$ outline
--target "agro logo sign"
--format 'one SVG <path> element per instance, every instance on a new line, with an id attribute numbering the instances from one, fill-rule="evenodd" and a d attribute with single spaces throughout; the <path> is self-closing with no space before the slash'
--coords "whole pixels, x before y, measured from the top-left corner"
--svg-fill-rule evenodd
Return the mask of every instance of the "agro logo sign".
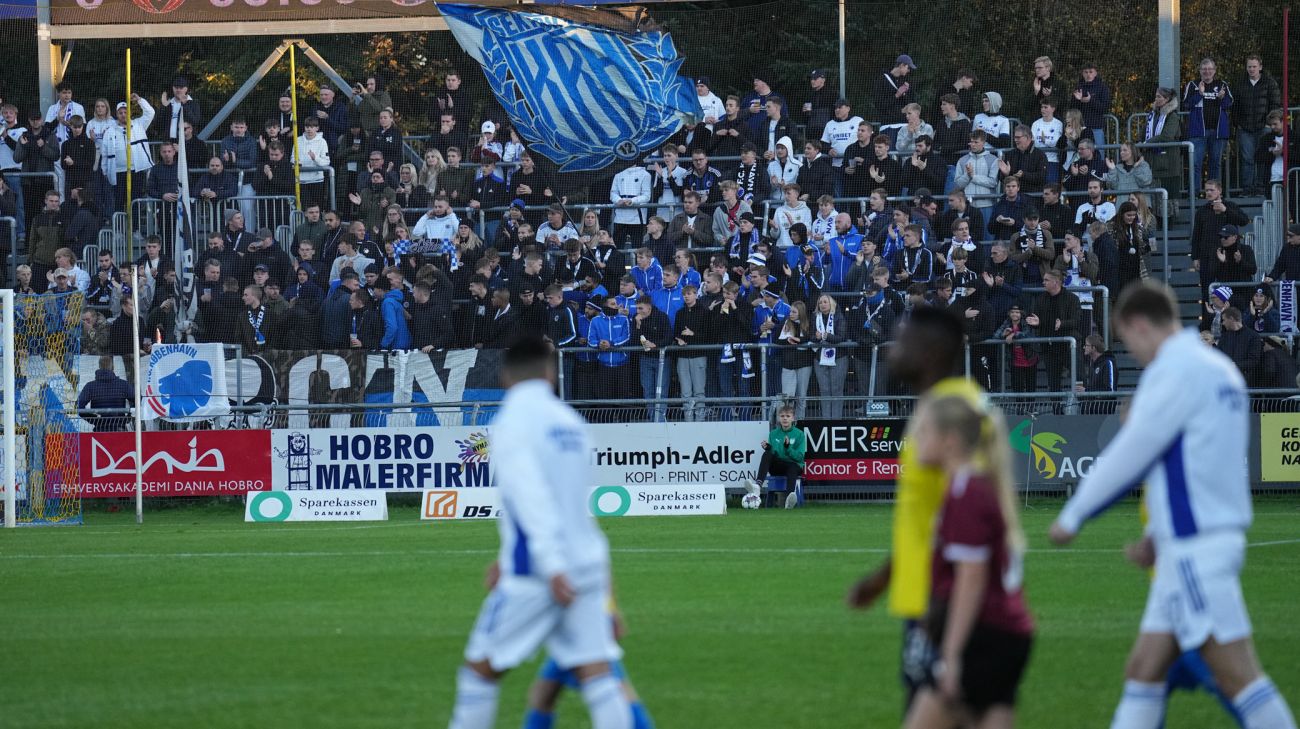
<path id="1" fill-rule="evenodd" d="M 1013 449 L 1023 454 L 1031 455 L 1035 471 L 1041 478 L 1052 480 L 1058 476 L 1058 463 L 1064 464 L 1062 446 L 1068 444 L 1068 440 L 1056 432 L 1038 432 L 1031 435 L 1028 432 L 1032 425 L 1032 420 L 1024 419 L 1010 433 L 1010 443 Z"/>
<path id="2" fill-rule="evenodd" d="M 1009 438 L 1012 449 L 1021 456 L 1013 474 L 1018 481 L 1024 480 L 1030 483 L 1069 483 L 1076 482 L 1087 476 L 1095 464 L 1098 455 L 1119 429 L 1119 418 L 1112 415 L 1048 415 L 1032 419 L 1024 418 L 1011 428 Z"/>
<path id="3" fill-rule="evenodd" d="M 272 468 L 272 489 L 292 491 L 348 489 L 408 490 L 491 486 L 488 438 L 486 431 L 476 428 L 447 426 L 439 428 L 382 428 L 297 430 L 277 430 L 272 432 L 273 463 Z"/>

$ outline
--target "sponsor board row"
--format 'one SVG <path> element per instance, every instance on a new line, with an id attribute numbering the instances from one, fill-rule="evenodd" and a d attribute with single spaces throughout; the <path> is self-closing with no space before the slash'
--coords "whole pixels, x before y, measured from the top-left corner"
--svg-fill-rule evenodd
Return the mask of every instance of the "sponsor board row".
<path id="1" fill-rule="evenodd" d="M 317 492 L 360 490 L 420 492 L 430 489 L 471 489 L 492 485 L 491 432 L 487 427 L 445 426 L 418 428 L 151 431 L 144 433 L 144 494 L 150 497 L 233 495 L 264 491 Z M 762 423 L 647 424 L 592 425 L 591 485 L 624 484 L 663 489 L 705 483 L 731 488 L 755 476 L 767 427 Z M 887 487 L 896 481 L 905 422 L 899 418 L 856 421 L 807 421 L 801 424 L 808 434 L 807 479 L 813 488 Z M 1009 420 L 1014 476 L 1021 485 L 1074 484 L 1089 473 L 1099 453 L 1119 429 L 1119 419 L 1112 415 L 1051 415 Z M 67 451 L 46 440 L 47 483 L 76 485 L 86 499 L 134 496 L 136 459 L 132 433 L 85 433 L 47 438 L 80 438 L 77 475 L 69 479 L 66 466 L 48 463 L 49 455 Z M 1300 414 L 1263 414 L 1252 426 L 1251 482 L 1300 483 Z M 20 441 L 18 461 L 27 460 Z M 25 469 L 19 468 L 20 494 Z"/>
<path id="2" fill-rule="evenodd" d="M 382 521 L 388 520 L 387 497 L 390 492 L 349 490 L 328 492 L 302 492 L 268 491 L 248 493 L 246 497 L 245 522 L 262 523 L 297 522 Z M 591 489 L 588 504 L 593 517 L 645 516 L 722 515 L 726 513 L 726 493 L 721 485 L 686 486 L 663 489 L 638 486 L 605 485 Z M 496 488 L 449 488 L 424 491 L 420 519 L 435 521 L 496 519 L 500 512 L 500 494 Z"/>
<path id="3" fill-rule="evenodd" d="M 587 506 L 594 517 L 636 516 L 721 515 L 726 513 L 726 488 L 719 484 L 706 485 L 676 486 L 664 488 L 635 485 L 602 485 L 591 489 Z M 424 491 L 421 509 L 421 520 L 468 520 L 497 518 L 500 508 L 500 498 L 498 489 L 459 488 Z"/>

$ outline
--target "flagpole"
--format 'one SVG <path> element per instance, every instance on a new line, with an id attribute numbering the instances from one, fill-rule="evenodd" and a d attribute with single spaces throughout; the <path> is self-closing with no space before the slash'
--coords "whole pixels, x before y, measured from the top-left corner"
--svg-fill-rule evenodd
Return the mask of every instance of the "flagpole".
<path id="1" fill-rule="evenodd" d="M 132 152 L 131 133 L 132 117 L 131 50 L 128 46 L 126 50 L 126 109 L 127 115 L 124 133 L 125 140 L 126 168 L 126 192 L 125 196 L 126 216 L 126 235 L 129 254 L 128 260 L 134 260 L 132 200 Z"/>
<path id="2" fill-rule="evenodd" d="M 301 164 L 298 141 L 299 132 L 296 85 L 296 60 L 295 51 L 296 43 L 289 46 L 290 61 L 291 111 L 292 136 L 293 142 L 294 176 L 295 190 L 295 202 L 298 210 L 302 209 L 300 176 Z"/>
<path id="3" fill-rule="evenodd" d="M 137 524 L 142 524 L 143 511 L 142 506 L 143 474 L 142 423 L 141 368 L 140 353 L 141 340 L 139 325 L 139 271 L 137 265 L 133 265 L 131 293 L 133 306 L 132 315 L 134 378 L 135 407 L 134 412 L 135 460 L 135 507 Z"/>

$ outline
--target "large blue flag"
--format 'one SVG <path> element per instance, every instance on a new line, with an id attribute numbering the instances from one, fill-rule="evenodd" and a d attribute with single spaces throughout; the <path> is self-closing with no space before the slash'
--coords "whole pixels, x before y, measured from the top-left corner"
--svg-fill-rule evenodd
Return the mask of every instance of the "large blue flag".
<path id="1" fill-rule="evenodd" d="M 588 11 L 563 15 L 558 8 L 546 12 L 453 4 L 437 5 L 460 45 L 481 64 L 491 88 L 522 136 L 531 143 L 531 147 L 561 165 L 561 172 L 600 169 L 618 160 L 631 160 L 662 145 L 689 118 L 703 116 L 691 81 L 677 75 L 682 62 L 669 35 L 654 27 L 644 27 L 608 11 Z"/>

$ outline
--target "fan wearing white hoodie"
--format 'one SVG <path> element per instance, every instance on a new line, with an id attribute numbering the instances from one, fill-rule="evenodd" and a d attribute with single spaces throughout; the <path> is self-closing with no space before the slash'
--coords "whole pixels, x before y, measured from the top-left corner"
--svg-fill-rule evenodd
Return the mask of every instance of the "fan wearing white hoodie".
<path id="1" fill-rule="evenodd" d="M 989 138 L 989 142 L 995 147 L 1002 148 L 1010 147 L 1011 137 L 1011 124 L 1009 118 L 999 112 L 1003 103 L 1001 94 L 994 92 L 986 92 L 982 97 L 983 112 L 976 115 L 973 124 L 973 129 L 985 131 Z"/>
<path id="2" fill-rule="evenodd" d="M 771 192 L 771 200 L 778 201 L 783 199 L 783 186 L 797 182 L 800 166 L 799 160 L 794 156 L 794 147 L 791 138 L 783 135 L 777 142 L 777 151 L 775 157 L 768 163 L 767 172 L 769 176 Z M 784 147 L 784 156 L 781 154 Z"/>
<path id="3" fill-rule="evenodd" d="M 776 242 L 777 248 L 781 250 L 782 256 L 793 243 L 789 235 L 790 228 L 799 223 L 803 223 L 807 229 L 811 229 L 812 223 L 812 213 L 804 201 L 800 199 L 801 189 L 797 184 L 788 183 L 783 187 L 784 204 L 776 209 L 773 217 L 769 224 L 769 231 Z"/>

